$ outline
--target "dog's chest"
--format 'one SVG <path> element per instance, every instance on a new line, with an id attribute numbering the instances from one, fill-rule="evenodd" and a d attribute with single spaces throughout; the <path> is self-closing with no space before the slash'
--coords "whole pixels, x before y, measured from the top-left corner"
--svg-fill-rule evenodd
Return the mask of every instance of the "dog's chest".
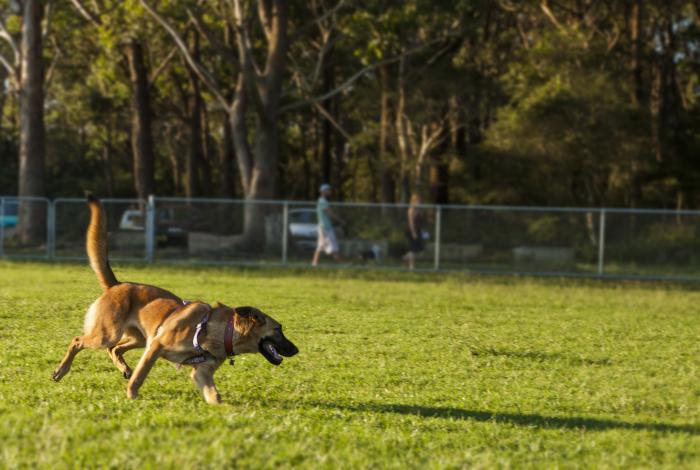
<path id="1" fill-rule="evenodd" d="M 161 354 L 163 358 L 171 362 L 178 364 L 194 365 L 215 359 L 209 354 L 198 353 L 191 348 L 188 350 L 169 350 Z"/>

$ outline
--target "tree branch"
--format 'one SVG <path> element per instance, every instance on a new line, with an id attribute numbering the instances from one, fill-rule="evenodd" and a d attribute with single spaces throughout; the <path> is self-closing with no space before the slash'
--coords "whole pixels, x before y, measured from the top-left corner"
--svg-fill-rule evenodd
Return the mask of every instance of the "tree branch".
<path id="1" fill-rule="evenodd" d="M 253 99 L 256 110 L 261 117 L 265 117 L 263 112 L 264 106 L 262 99 L 263 85 L 259 68 L 252 54 L 252 47 L 249 36 L 244 11 L 239 0 L 233 0 L 234 28 L 238 48 L 239 62 L 242 71 L 240 72 L 246 77 L 243 81 L 244 89 L 249 92 Z"/>
<path id="2" fill-rule="evenodd" d="M 214 36 L 209 28 L 203 23 L 201 16 L 194 14 L 191 9 L 187 9 L 188 16 L 201 36 L 205 38 L 210 45 L 215 48 L 218 53 L 227 60 L 234 63 L 238 61 L 238 58 L 232 50 Z"/>
<path id="3" fill-rule="evenodd" d="M 540 8 L 547 18 L 553 23 L 555 27 L 561 31 L 564 31 L 564 28 L 554 15 L 550 8 L 549 8 L 547 0 L 542 0 L 540 4 Z"/>
<path id="4" fill-rule="evenodd" d="M 316 102 L 325 101 L 342 92 L 351 86 L 355 82 L 367 73 L 381 66 L 396 62 L 404 58 L 417 53 L 445 38 L 439 38 L 428 42 L 404 52 L 396 56 L 376 62 L 365 67 L 354 74 L 336 88 L 322 95 L 309 99 L 303 100 L 280 107 L 279 112 L 280 114 L 284 112 L 296 109 Z"/>
<path id="5" fill-rule="evenodd" d="M 313 105 L 319 112 L 322 115 L 331 123 L 346 140 L 350 141 L 352 137 L 322 105 L 320 102 L 314 102 Z M 302 92 L 302 93 L 310 91 L 310 84 L 301 74 L 296 63 L 292 58 L 292 63 L 294 67 L 294 78 Z"/>
<path id="6" fill-rule="evenodd" d="M 245 15 L 239 0 L 234 0 L 234 14 L 235 22 L 234 29 L 236 34 L 239 53 L 239 61 L 244 73 L 247 73 L 249 82 L 258 85 L 261 73 L 258 65 L 252 53 L 252 47 L 246 22 Z"/>
<path id="7" fill-rule="evenodd" d="M 168 65 L 178 50 L 178 46 L 174 46 L 165 58 L 161 62 L 158 66 L 151 74 L 148 81 L 150 86 L 152 86 L 160 75 L 165 69 Z"/>
<path id="8" fill-rule="evenodd" d="M 1 53 L 0 55 L 0 64 L 6 69 L 8 73 L 8 77 L 10 80 L 15 90 L 17 87 L 16 75 L 17 71 Z"/>
<path id="9" fill-rule="evenodd" d="M 223 92 L 217 84 L 215 79 L 212 74 L 193 58 L 188 49 L 187 45 L 181 37 L 169 23 L 160 15 L 144 0 L 139 0 L 146 11 L 168 32 L 175 42 L 187 63 L 217 99 L 225 110 L 230 111 L 230 105 Z"/>
<path id="10" fill-rule="evenodd" d="M 333 15 L 344 6 L 346 0 L 339 0 L 337 4 L 332 8 L 327 11 L 322 15 L 316 18 L 310 22 L 304 25 L 299 28 L 290 36 L 289 43 L 292 44 L 299 39 L 316 25 L 319 25 L 323 22 L 328 18 Z"/>
<path id="11" fill-rule="evenodd" d="M 73 4 L 82 16 L 95 26 L 101 26 L 102 22 L 100 18 L 85 7 L 85 5 L 79 0 L 71 0 Z"/>
<path id="12" fill-rule="evenodd" d="M 56 41 L 54 39 L 53 44 L 55 53 L 47 70 L 45 78 L 45 84 L 44 82 L 45 89 L 48 89 L 52 81 L 56 67 L 62 54 L 60 49 Z"/>
<path id="13" fill-rule="evenodd" d="M 45 5 L 44 21 L 42 29 L 42 39 L 47 38 L 49 34 L 52 21 L 52 11 L 53 13 L 52 4 L 49 0 Z"/>
<path id="14" fill-rule="evenodd" d="M 343 137 L 349 142 L 352 138 L 352 137 L 340 124 L 321 104 L 320 102 L 314 102 L 313 105 L 319 112 L 320 114 L 324 116 Z"/>
<path id="15" fill-rule="evenodd" d="M 20 59 L 19 49 L 16 42 L 12 37 L 2 21 L 0 21 L 0 37 L 6 40 L 10 46 L 12 50 L 14 58 L 15 58 L 14 62 L 19 65 L 19 57 Z"/>

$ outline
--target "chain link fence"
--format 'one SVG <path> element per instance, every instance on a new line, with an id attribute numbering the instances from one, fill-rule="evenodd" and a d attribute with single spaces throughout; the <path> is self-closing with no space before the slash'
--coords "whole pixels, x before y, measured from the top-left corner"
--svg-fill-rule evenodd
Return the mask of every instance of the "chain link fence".
<path id="1" fill-rule="evenodd" d="M 416 255 L 416 270 L 595 277 L 700 280 L 700 211 L 685 211 L 489 206 L 444 206 L 420 205 L 419 209 L 424 249 Z M 115 260 L 161 263 L 172 262 L 303 266 L 309 264 L 317 244 L 317 216 L 314 202 L 282 201 L 257 201 L 152 197 L 148 201 L 133 199 L 103 199 L 107 215 L 111 258 Z M 11 259 L 85 260 L 84 238 L 90 214 L 83 199 L 62 198 L 57 199 L 2 197 L 0 201 L 0 256 Z M 407 205 L 337 203 L 330 206 L 343 222 L 335 224 L 341 257 L 339 264 L 324 257 L 321 264 L 372 269 L 405 269 L 408 246 Z"/>

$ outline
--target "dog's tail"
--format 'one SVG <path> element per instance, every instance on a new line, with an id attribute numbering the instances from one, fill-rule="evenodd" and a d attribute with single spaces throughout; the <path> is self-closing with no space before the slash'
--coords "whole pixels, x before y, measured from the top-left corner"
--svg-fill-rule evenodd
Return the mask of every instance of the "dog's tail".
<path id="1" fill-rule="evenodd" d="M 87 202 L 90 209 L 91 217 L 86 238 L 86 248 L 91 268 L 95 273 L 102 288 L 106 290 L 119 283 L 116 278 L 110 266 L 108 256 L 107 222 L 103 208 L 99 201 L 91 193 L 87 193 Z"/>

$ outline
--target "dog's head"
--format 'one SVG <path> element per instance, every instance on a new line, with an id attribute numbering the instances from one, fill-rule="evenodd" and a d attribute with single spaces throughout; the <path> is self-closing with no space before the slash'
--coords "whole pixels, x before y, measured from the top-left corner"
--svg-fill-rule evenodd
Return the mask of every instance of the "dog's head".
<path id="1" fill-rule="evenodd" d="M 234 345 L 235 354 L 260 352 L 272 365 L 282 364 L 283 356 L 290 357 L 298 353 L 298 348 L 284 335 L 281 324 L 268 315 L 256 308 L 247 306 L 234 308 L 233 324 L 238 336 Z"/>

